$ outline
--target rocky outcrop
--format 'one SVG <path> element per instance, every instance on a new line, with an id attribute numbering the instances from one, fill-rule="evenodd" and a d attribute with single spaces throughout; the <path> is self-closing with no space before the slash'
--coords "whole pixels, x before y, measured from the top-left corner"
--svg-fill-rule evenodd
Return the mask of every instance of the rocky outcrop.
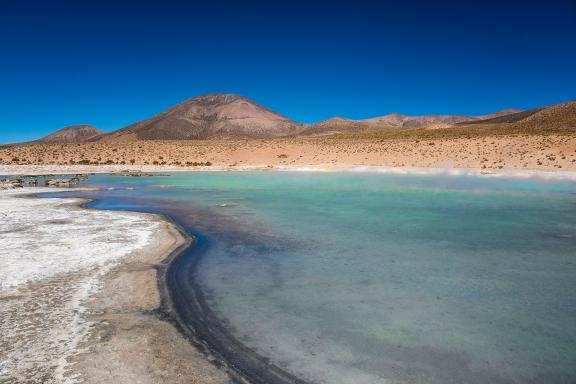
<path id="1" fill-rule="evenodd" d="M 73 186 L 79 184 L 80 180 L 78 177 L 74 177 L 67 179 L 63 178 L 57 179 L 49 179 L 45 180 L 45 186 L 52 187 L 68 187 Z"/>
<path id="2" fill-rule="evenodd" d="M 9 179 L 4 179 L 0 180 L 0 189 L 4 190 L 6 189 L 10 189 L 19 188 L 23 187 L 24 182 L 22 179 L 16 178 L 13 178 Z"/>

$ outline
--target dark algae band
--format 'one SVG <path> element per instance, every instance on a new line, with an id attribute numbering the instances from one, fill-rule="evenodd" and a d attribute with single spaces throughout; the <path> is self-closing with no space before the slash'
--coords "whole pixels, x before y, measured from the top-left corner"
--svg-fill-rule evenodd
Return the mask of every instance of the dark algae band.
<path id="1" fill-rule="evenodd" d="M 208 305 L 202 288 L 196 280 L 197 267 L 208 245 L 207 240 L 197 235 L 193 238 L 179 226 L 180 232 L 190 240 L 179 249 L 175 250 L 171 256 L 166 261 L 165 270 L 159 275 L 163 301 L 169 301 L 163 304 L 164 310 L 178 325 L 181 331 L 193 341 L 198 347 L 207 349 L 220 363 L 227 367 L 236 381 L 254 384 L 308 384 L 308 383 L 285 371 L 240 342 L 228 331 Z"/>

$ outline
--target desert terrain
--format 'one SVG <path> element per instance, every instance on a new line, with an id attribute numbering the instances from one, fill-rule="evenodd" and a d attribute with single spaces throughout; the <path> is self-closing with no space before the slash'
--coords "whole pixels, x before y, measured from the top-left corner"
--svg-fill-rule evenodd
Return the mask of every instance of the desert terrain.
<path id="1" fill-rule="evenodd" d="M 247 166 L 264 167 L 285 167 L 368 166 L 401 167 L 468 168 L 492 170 L 505 169 L 576 170 L 576 135 L 515 135 L 443 138 L 348 138 L 328 137 L 237 140 L 142 141 L 114 142 L 96 142 L 72 144 L 52 144 L 38 143 L 0 148 L 0 165 L 36 165 L 40 164 L 63 165 L 119 165 L 127 168 L 140 165 L 159 166 L 169 166 L 184 169 L 192 169 L 225 167 L 233 169 Z"/>
<path id="2" fill-rule="evenodd" d="M 450 115 L 407 116 L 395 113 L 364 120 L 334 118 L 314 124 L 296 122 L 239 95 L 212 94 L 192 98 L 149 118 L 109 133 L 87 125 L 67 127 L 36 141 L 0 146 L 0 164 L 6 165 L 121 166 L 175 167 L 180 169 L 263 167 L 301 167 L 362 166 L 497 169 L 574 170 L 576 166 L 576 101 L 540 107 L 524 111 L 509 109 L 478 116 Z"/>

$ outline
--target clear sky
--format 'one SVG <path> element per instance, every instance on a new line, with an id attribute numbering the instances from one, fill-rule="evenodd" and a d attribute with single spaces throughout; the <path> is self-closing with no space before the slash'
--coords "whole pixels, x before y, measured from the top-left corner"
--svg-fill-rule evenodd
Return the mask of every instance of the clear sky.
<path id="1" fill-rule="evenodd" d="M 152 115 L 194 95 L 217 92 L 241 94 L 300 122 L 314 122 L 334 116 L 362 119 L 396 112 L 408 114 L 448 113 L 481 114 L 504 108 L 525 108 L 576 99 L 576 1 L 413 1 L 250 1 L 210 1 L 0 0 L 0 143 L 35 139 L 69 124 L 91 124 L 109 132 Z"/>

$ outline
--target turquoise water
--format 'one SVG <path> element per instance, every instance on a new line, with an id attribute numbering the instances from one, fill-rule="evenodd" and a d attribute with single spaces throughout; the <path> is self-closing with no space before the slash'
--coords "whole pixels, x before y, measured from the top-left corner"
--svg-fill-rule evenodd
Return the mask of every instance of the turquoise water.
<path id="1" fill-rule="evenodd" d="M 262 172 L 258 173 L 176 173 L 169 177 L 132 178 L 97 176 L 91 182 L 116 189 L 97 192 L 97 207 L 116 209 L 146 209 L 169 214 L 209 242 L 196 277 L 208 294 L 210 306 L 237 339 L 275 364 L 309 382 L 327 383 L 576 383 L 576 189 L 575 183 L 443 175 L 427 176 L 339 173 Z"/>

